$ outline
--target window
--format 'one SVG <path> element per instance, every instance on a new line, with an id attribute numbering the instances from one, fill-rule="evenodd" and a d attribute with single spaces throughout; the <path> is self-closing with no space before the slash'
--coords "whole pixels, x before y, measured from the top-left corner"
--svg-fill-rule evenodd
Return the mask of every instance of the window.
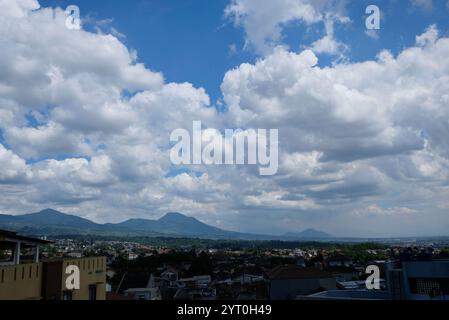
<path id="1" fill-rule="evenodd" d="M 90 285 L 89 288 L 89 300 L 93 301 L 97 299 L 97 289 L 96 285 Z"/>
<path id="2" fill-rule="evenodd" d="M 65 301 L 69 301 L 73 300 L 72 291 L 64 291 L 63 294 L 63 300 Z"/>
<path id="3" fill-rule="evenodd" d="M 8 246 L 10 247 L 0 248 L 0 263 L 8 263 L 13 262 L 14 256 L 13 248 L 12 246 Z"/>
<path id="4" fill-rule="evenodd" d="M 432 297 L 436 297 L 436 296 L 449 294 L 449 279 L 445 278 L 409 278 L 409 284 L 411 293 L 416 294 L 424 295 Z"/>

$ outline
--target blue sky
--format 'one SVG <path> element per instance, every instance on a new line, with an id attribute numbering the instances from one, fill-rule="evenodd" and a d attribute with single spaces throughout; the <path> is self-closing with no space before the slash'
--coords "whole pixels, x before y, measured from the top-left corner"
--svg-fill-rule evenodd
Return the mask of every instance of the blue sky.
<path id="1" fill-rule="evenodd" d="M 442 235 L 449 231 L 449 140 L 449 57 L 449 2 L 432 0 L 356 1 L 312 0 L 152 0 L 107 1 L 103 0 L 17 0 L 0 2 L 0 168 L 0 212 L 18 214 L 50 207 L 101 222 L 117 222 L 132 218 L 157 218 L 170 211 L 178 211 L 225 229 L 247 232 L 278 234 L 312 228 L 343 236 Z M 279 129 L 279 170 L 273 177 L 260 177 L 253 166 L 198 166 L 187 168 L 172 165 L 169 158 L 170 133 L 177 128 L 190 129 L 197 120 L 221 133 L 227 128 Z M 382 11 L 381 29 L 375 33 L 367 33 L 365 8 L 373 3 Z M 84 28 L 75 32 L 66 27 L 64 10 L 70 4 L 80 8 Z"/>
<path id="2" fill-rule="evenodd" d="M 121 0 L 112 2 L 105 0 L 42 0 L 42 6 L 58 6 L 64 8 L 73 3 L 80 7 L 82 17 L 87 20 L 86 27 L 92 27 L 91 20 L 100 20 L 113 19 L 110 25 L 127 37 L 123 41 L 128 47 L 137 50 L 139 60 L 152 70 L 162 71 L 168 82 L 190 82 L 197 86 L 206 88 L 213 101 L 221 98 L 220 86 L 224 75 L 227 71 L 245 62 L 254 62 L 260 55 L 250 49 L 245 49 L 244 31 L 240 28 L 235 28 L 231 20 L 224 16 L 224 8 L 229 4 L 229 0 Z M 364 1 L 349 1 L 346 12 L 353 22 L 336 28 L 336 37 L 351 47 L 347 55 L 348 59 L 355 62 L 374 59 L 381 50 L 388 49 L 394 53 L 398 53 L 415 42 L 415 37 L 431 24 L 436 23 L 444 36 L 449 30 L 448 8 L 444 1 L 434 1 L 432 9 L 412 5 L 409 0 L 381 1 L 362 0 Z M 324 34 L 323 26 L 308 28 L 299 22 L 292 22 L 283 30 L 283 42 L 295 51 L 299 51 Z M 371 3 L 379 6 L 383 14 L 379 39 L 373 39 L 365 35 L 365 8 Z M 320 57 L 320 65 L 332 64 L 333 58 L 325 54 Z M 230 52 L 230 46 L 235 46 L 237 52 Z"/>
<path id="3" fill-rule="evenodd" d="M 240 50 L 237 54 L 230 54 L 229 46 L 234 44 L 241 49 L 245 43 L 241 30 L 234 28 L 231 22 L 224 17 L 224 9 L 227 4 L 227 0 L 188 0 L 148 1 L 142 0 L 114 1 L 113 5 L 108 0 L 88 1 L 68 1 L 42 1 L 42 4 L 65 8 L 69 5 L 75 3 L 79 6 L 83 17 L 89 16 L 96 20 L 113 19 L 112 26 L 127 37 L 124 41 L 128 47 L 138 50 L 139 60 L 143 62 L 150 68 L 157 71 L 162 71 L 168 82 L 188 82 L 206 88 L 213 101 L 221 97 L 220 86 L 225 72 L 243 62 L 252 61 L 256 58 L 253 52 Z"/>

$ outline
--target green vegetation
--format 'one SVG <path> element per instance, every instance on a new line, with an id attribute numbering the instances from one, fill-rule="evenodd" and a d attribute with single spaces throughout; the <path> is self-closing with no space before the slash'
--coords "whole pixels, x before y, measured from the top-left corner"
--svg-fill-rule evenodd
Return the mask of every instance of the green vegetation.
<path id="1" fill-rule="evenodd" d="M 243 250 L 250 251 L 256 254 L 262 250 L 269 250 L 273 248 L 280 249 L 293 249 L 297 248 L 308 249 L 313 249 L 340 250 L 347 249 L 348 251 L 373 250 L 385 249 L 387 246 L 377 243 L 362 243 L 358 244 L 329 242 L 301 241 L 279 241 L 275 240 L 271 241 L 247 240 L 214 240 L 194 238 L 160 237 L 134 236 L 122 237 L 124 236 L 101 236 L 66 235 L 62 236 L 54 236 L 50 239 L 67 239 L 93 241 L 111 241 L 130 242 L 160 247 L 164 247 L 176 249 L 180 248 L 215 249 Z"/>
<path id="2" fill-rule="evenodd" d="M 345 254 L 350 257 L 354 260 L 362 264 L 366 264 L 371 261 L 376 260 L 384 260 L 388 259 L 388 255 L 387 255 L 386 251 L 389 247 L 385 245 L 377 243 L 359 243 L 361 244 L 356 244 L 345 247 L 342 251 Z"/>

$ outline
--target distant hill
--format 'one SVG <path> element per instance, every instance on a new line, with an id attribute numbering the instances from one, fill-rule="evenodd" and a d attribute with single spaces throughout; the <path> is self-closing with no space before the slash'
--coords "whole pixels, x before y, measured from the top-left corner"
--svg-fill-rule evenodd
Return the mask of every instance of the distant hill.
<path id="1" fill-rule="evenodd" d="M 301 232 L 295 233 L 290 232 L 290 233 L 285 234 L 285 236 L 297 239 L 306 239 L 310 240 L 321 239 L 327 239 L 334 238 L 333 236 L 327 233 L 313 229 L 308 229 Z"/>
<path id="2" fill-rule="evenodd" d="M 288 234 L 284 236 L 275 236 L 241 233 L 224 230 L 206 224 L 200 221 L 195 218 L 186 216 L 180 213 L 168 213 L 158 220 L 142 219 L 132 219 L 116 224 L 111 223 L 103 224 L 99 224 L 83 218 L 67 214 L 51 209 L 47 209 L 40 212 L 16 216 L 8 215 L 0 215 L 0 229 L 5 229 L 20 232 L 25 234 L 42 235 L 103 235 L 124 236 L 187 237 L 209 239 L 257 240 L 285 240 L 308 239 L 319 239 L 330 238 L 331 236 L 325 233 L 310 229 L 300 233 L 294 234 Z"/>
<path id="3" fill-rule="evenodd" d="M 37 225 L 55 225 L 68 227 L 75 228 L 94 228 L 98 226 L 97 224 L 91 221 L 77 216 L 65 214 L 52 209 L 48 209 L 35 213 L 27 214 L 16 217 L 18 221 L 22 221 L 23 223 Z"/>
<path id="4" fill-rule="evenodd" d="M 227 231 L 205 224 L 192 217 L 188 217 L 179 213 L 168 213 L 158 220 L 133 219 L 117 224 L 117 226 L 140 231 L 155 231 L 168 234 L 177 234 L 193 236 L 237 236 L 238 233 Z"/>
<path id="5" fill-rule="evenodd" d="M 220 229 L 203 223 L 192 217 L 188 217 L 179 213 L 169 213 L 157 220 L 141 219 L 131 219 L 124 222 L 115 224 L 111 223 L 103 224 L 98 224 L 87 219 L 67 214 L 51 209 L 46 209 L 36 213 L 15 216 L 9 215 L 0 215 L 0 229 L 5 229 L 20 232 L 25 234 L 42 235 L 102 235 L 125 236 L 191 237 L 209 239 L 223 239 L 264 240 L 274 238 L 269 236 L 239 233 Z"/>
<path id="6" fill-rule="evenodd" d="M 98 224 L 86 219 L 72 215 L 65 214 L 52 209 L 46 209 L 39 212 L 16 216 L 8 215 L 0 215 L 0 228 L 17 231 L 22 233 L 31 234 L 43 234 L 47 235 L 64 234 L 79 234 L 102 233 L 106 230 L 104 225 Z"/>

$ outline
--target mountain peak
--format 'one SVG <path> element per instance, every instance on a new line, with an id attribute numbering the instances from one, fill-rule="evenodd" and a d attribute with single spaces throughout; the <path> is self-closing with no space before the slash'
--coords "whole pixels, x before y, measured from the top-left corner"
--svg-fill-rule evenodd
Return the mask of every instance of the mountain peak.
<path id="1" fill-rule="evenodd" d="M 64 214 L 56 210 L 49 208 L 42 210 L 36 213 L 41 214 L 54 214 L 60 215 Z"/>
<path id="2" fill-rule="evenodd" d="M 56 224 L 60 226 L 87 227 L 96 225 L 95 223 L 87 219 L 81 217 L 60 212 L 50 208 L 48 208 L 41 211 L 20 216 L 18 216 L 19 219 L 27 221 L 37 225 L 47 225 Z"/>
<path id="3" fill-rule="evenodd" d="M 178 212 L 169 212 L 164 216 L 176 216 L 180 217 L 178 216 L 186 217 L 185 215 Z"/>
<path id="4" fill-rule="evenodd" d="M 177 212 L 171 212 L 167 213 L 162 217 L 158 220 L 178 220 L 183 219 L 183 220 L 187 219 L 191 219 L 193 218 L 189 217 Z"/>

